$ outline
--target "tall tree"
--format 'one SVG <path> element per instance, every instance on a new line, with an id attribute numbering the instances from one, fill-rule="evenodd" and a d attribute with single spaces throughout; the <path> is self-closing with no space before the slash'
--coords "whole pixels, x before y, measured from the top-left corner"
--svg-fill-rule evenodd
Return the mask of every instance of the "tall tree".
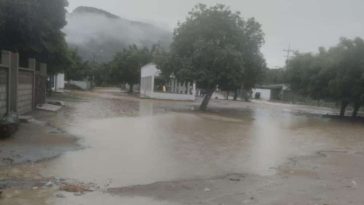
<path id="1" fill-rule="evenodd" d="M 77 80 L 81 81 L 91 77 L 92 73 L 90 62 L 84 61 L 81 58 L 78 54 L 77 50 L 70 50 L 69 53 L 70 64 L 65 70 L 65 76 L 67 80 Z"/>
<path id="2" fill-rule="evenodd" d="M 148 63 L 152 60 L 152 55 L 148 48 L 139 49 L 135 44 L 127 49 L 125 49 L 121 52 L 117 53 L 111 63 L 112 68 L 113 80 L 114 82 L 125 83 L 129 84 L 129 88 L 130 88 L 129 92 L 132 93 L 134 85 L 140 83 L 140 74 L 142 66 Z"/>
<path id="3" fill-rule="evenodd" d="M 341 110 L 340 115 L 344 117 L 346 107 L 351 103 L 354 109 L 352 116 L 356 117 L 360 108 L 364 102 L 364 42 L 362 38 L 357 38 L 352 40 L 343 38 L 338 45 L 330 50 L 332 54 L 332 59 L 335 59 L 335 64 L 331 67 L 334 74 L 334 77 L 330 79 L 329 84 L 329 88 L 331 95 L 337 100 L 342 102 Z"/>
<path id="4" fill-rule="evenodd" d="M 179 80 L 186 81 L 196 81 L 199 87 L 206 90 L 206 95 L 200 107 L 201 110 L 206 110 L 211 97 L 217 86 L 223 89 L 227 89 L 232 90 L 240 88 L 242 84 L 247 88 L 251 88 L 254 84 L 263 67 L 265 66 L 265 62 L 261 54 L 260 49 L 264 41 L 260 24 L 253 19 L 244 20 L 238 12 L 234 13 L 227 7 L 223 5 L 219 5 L 208 7 L 202 4 L 198 4 L 190 13 L 185 22 L 180 24 L 174 33 L 174 37 L 169 56 L 168 63 L 164 63 L 158 67 L 164 72 L 168 72 L 166 76 L 173 73 Z"/>
<path id="5" fill-rule="evenodd" d="M 0 48 L 9 50 L 19 52 L 23 58 L 34 57 L 41 61 L 48 63 L 50 73 L 54 73 L 62 69 L 70 63 L 67 47 L 64 36 L 61 30 L 66 24 L 65 16 L 66 12 L 67 0 L 0 0 Z"/>
<path id="6" fill-rule="evenodd" d="M 360 108 L 364 102 L 364 62 L 363 58 L 364 54 L 364 42 L 362 39 L 358 38 L 352 40 L 343 38 L 338 45 L 327 50 L 320 48 L 320 52 L 317 54 L 302 54 L 296 53 L 296 56 L 287 62 L 287 79 L 290 84 L 292 89 L 303 95 L 312 97 L 316 99 L 324 99 L 336 101 L 341 104 L 340 112 L 340 116 L 344 116 L 346 112 L 346 108 L 351 104 L 353 105 L 353 117 L 356 117 Z"/>

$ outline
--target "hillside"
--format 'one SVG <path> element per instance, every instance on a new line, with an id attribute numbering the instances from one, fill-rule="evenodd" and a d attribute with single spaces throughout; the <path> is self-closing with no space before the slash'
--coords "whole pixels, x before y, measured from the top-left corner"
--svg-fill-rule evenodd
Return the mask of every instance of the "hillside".
<path id="1" fill-rule="evenodd" d="M 115 53 L 132 44 L 142 47 L 151 47 L 156 44 L 166 47 L 170 44 L 172 34 L 168 31 L 148 23 L 128 20 L 103 10 L 90 7 L 78 7 L 71 13 L 67 15 L 67 19 L 68 23 L 63 31 L 65 32 L 67 41 L 70 46 L 77 49 L 83 59 L 88 60 L 94 60 L 100 62 L 106 62 L 112 59 Z"/>

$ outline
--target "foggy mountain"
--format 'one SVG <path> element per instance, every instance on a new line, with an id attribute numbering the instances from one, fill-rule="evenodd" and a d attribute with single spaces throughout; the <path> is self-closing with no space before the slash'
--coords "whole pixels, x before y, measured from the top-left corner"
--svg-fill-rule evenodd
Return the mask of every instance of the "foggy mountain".
<path id="1" fill-rule="evenodd" d="M 130 45 L 135 44 L 140 47 L 151 47 L 156 44 L 160 45 L 161 47 L 168 48 L 172 38 L 172 33 L 168 31 L 151 24 L 142 22 L 128 20 L 115 15 L 100 9 L 89 7 L 79 7 L 67 15 L 67 19 L 68 23 L 63 30 L 66 35 L 66 41 L 72 48 L 76 48 L 82 58 L 86 60 L 101 62 L 106 62 L 112 59 L 116 52 L 120 51 Z"/>

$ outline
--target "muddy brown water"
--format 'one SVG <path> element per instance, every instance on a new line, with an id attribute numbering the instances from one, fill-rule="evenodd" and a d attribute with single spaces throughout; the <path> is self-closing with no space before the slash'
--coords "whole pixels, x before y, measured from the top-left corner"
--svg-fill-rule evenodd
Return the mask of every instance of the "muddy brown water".
<path id="1" fill-rule="evenodd" d="M 281 165 L 293 158 L 299 156 L 309 156 L 319 151 L 326 150 L 349 150 L 353 152 L 362 150 L 364 127 L 361 123 L 351 123 L 304 115 L 298 115 L 272 105 L 263 105 L 241 104 L 241 108 L 222 106 L 230 111 L 221 115 L 221 111 L 204 113 L 193 111 L 193 105 L 189 103 L 182 103 L 162 102 L 147 100 L 108 98 L 98 96 L 86 102 L 81 102 L 75 105 L 71 112 L 67 114 L 65 131 L 80 138 L 80 143 L 85 149 L 66 153 L 58 158 L 41 164 L 41 174 L 46 177 L 56 176 L 62 178 L 76 179 L 88 183 L 95 183 L 105 189 L 112 187 L 125 187 L 171 181 L 198 179 L 206 179 L 236 173 L 246 174 L 263 177 L 276 175 Z M 85 197 L 76 197 L 68 194 L 65 199 L 53 199 L 47 203 L 56 204 L 76 203 L 81 204 L 115 204 L 122 201 L 128 204 L 171 204 L 142 197 L 132 198 L 121 198 L 100 193 L 93 193 Z M 219 104 L 212 103 L 212 110 L 219 110 Z"/>
<path id="2" fill-rule="evenodd" d="M 160 111 L 162 106 L 157 101 L 141 101 L 119 100 L 111 102 L 104 101 L 80 104 L 74 113 L 73 121 L 66 130 L 70 133 L 81 138 L 81 144 L 87 148 L 80 151 L 70 152 L 49 163 L 43 173 L 44 175 L 78 179 L 82 181 L 91 182 L 112 187 L 122 187 L 140 184 L 147 184 L 159 181 L 166 181 L 199 178 L 207 178 L 232 173 L 249 173 L 259 175 L 274 175 L 279 166 L 293 156 L 308 155 L 315 151 L 342 145 L 348 143 L 341 137 L 349 135 L 351 139 L 360 137 L 364 130 L 360 124 L 347 123 L 314 117 L 303 116 L 277 110 L 262 106 L 245 110 L 239 115 L 232 117 L 206 113 L 186 112 Z M 133 116 L 127 116 L 130 112 Z M 129 113 L 122 110 L 127 109 Z"/>

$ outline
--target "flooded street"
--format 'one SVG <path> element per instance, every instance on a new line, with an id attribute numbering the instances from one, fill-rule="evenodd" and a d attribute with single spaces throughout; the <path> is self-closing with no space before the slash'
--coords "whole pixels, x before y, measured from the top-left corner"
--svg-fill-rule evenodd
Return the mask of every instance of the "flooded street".
<path id="1" fill-rule="evenodd" d="M 114 187 L 119 187 L 151 183 L 159 181 L 166 181 L 210 177 L 233 173 L 248 173 L 260 175 L 267 175 L 274 174 L 277 168 L 291 156 L 309 154 L 329 144 L 341 134 L 336 131 L 333 137 L 320 142 L 328 133 L 324 132 L 331 123 L 316 119 L 311 119 L 301 116 L 294 116 L 288 113 L 271 112 L 266 110 L 250 110 L 239 117 L 224 117 L 214 114 L 173 112 L 155 113 L 153 109 L 155 102 L 136 102 L 139 107 L 139 113 L 134 117 L 123 116 L 98 119 L 80 117 L 76 119 L 66 131 L 82 139 L 81 144 L 87 148 L 76 152 L 70 152 L 51 162 L 43 173 L 49 176 L 60 176 L 64 178 L 74 178 L 99 184 L 108 184 Z M 99 104 L 88 112 L 108 109 Z"/>
<path id="2" fill-rule="evenodd" d="M 83 96 L 80 102 L 66 102 L 66 106 L 70 107 L 55 117 L 52 122 L 58 125 L 67 133 L 78 138 L 82 149 L 65 153 L 57 158 L 32 165 L 34 172 L 44 178 L 70 179 L 97 185 L 96 191 L 79 196 L 65 193 L 61 197 L 57 197 L 58 190 L 48 189 L 8 192 L 2 204 L 100 204 L 141 204 L 303 204 L 358 204 L 363 204 L 364 200 L 360 193 L 364 190 L 364 175 L 362 171 L 364 167 L 364 127 L 361 123 L 338 121 L 307 114 L 297 114 L 302 107 L 286 106 L 272 104 L 232 102 L 229 104 L 217 101 L 211 103 L 211 112 L 203 113 L 196 111 L 194 103 L 144 100 L 122 96 L 105 90 Z M 29 165 L 12 168 L 18 170 L 15 175 L 29 171 Z"/>

